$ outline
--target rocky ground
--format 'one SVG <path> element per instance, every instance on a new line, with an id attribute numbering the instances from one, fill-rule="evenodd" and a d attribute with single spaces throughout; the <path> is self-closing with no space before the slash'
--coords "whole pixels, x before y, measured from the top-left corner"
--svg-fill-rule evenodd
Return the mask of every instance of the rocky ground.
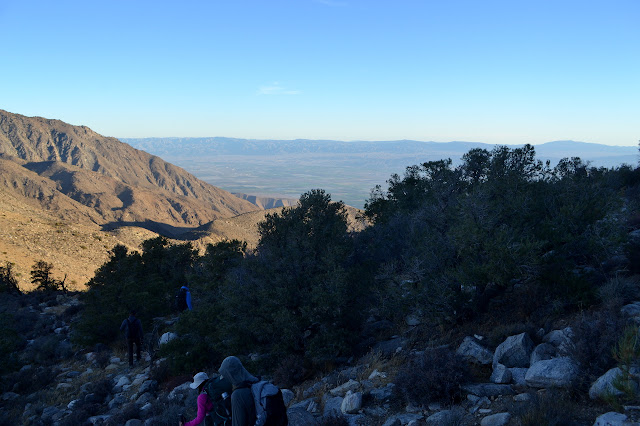
<path id="1" fill-rule="evenodd" d="M 581 373 L 577 363 L 568 355 L 573 335 L 570 326 L 561 329 L 539 330 L 536 336 L 523 333 L 510 336 L 493 349 L 481 335 L 468 336 L 453 349 L 477 372 L 475 382 L 462 385 L 461 400 L 450 403 L 435 402 L 420 406 L 408 405 L 399 395 L 397 373 L 411 360 L 437 349 L 426 344 L 410 348 L 406 339 L 400 336 L 377 344 L 369 355 L 315 379 L 283 391 L 287 405 L 291 426 L 336 424 L 392 426 L 407 425 L 507 425 L 536 424 L 536 417 L 549 419 L 549 410 L 571 410 L 573 425 L 609 425 L 638 424 L 640 406 L 619 406 L 617 411 L 602 401 L 621 392 L 616 385 L 616 377 L 624 377 L 623 370 L 613 368 L 591 385 L 588 398 L 566 399 Z M 3 377 L 4 391 L 0 396 L 0 424 L 49 425 L 176 425 L 179 413 L 195 417 L 196 393 L 189 388 L 190 376 L 170 377 L 164 359 L 155 359 L 153 351 L 145 351 L 143 360 L 130 368 L 127 363 L 124 345 L 109 348 L 103 345 L 86 348 L 75 347 L 70 342 L 71 324 L 79 309 L 76 295 L 59 295 L 50 299 L 14 302 L 12 314 L 27 325 L 21 331 L 29 341 L 19 357 L 24 365 L 19 371 Z M 146 343 L 171 340 L 170 328 L 177 318 L 156 319 L 156 335 L 146 334 Z M 624 306 L 620 313 L 631 322 L 640 320 L 640 302 Z M 628 378 L 633 392 L 637 392 L 640 375 L 632 365 Z M 416 370 L 416 381 L 421 371 Z"/>

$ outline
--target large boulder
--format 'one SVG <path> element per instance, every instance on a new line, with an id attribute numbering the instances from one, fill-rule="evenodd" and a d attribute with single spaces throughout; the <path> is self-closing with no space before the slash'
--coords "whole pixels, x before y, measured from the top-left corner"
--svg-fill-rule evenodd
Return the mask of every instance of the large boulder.
<path id="1" fill-rule="evenodd" d="M 324 403 L 323 417 L 329 417 L 339 415 L 343 412 L 341 409 L 344 397 L 335 397 L 327 398 Z"/>
<path id="2" fill-rule="evenodd" d="M 372 389 L 369 394 L 374 400 L 379 401 L 385 401 L 390 399 L 393 395 L 395 385 L 392 383 L 388 383 L 385 387 Z"/>
<path id="3" fill-rule="evenodd" d="M 161 337 L 159 341 L 159 344 L 162 345 L 166 344 L 178 337 L 178 335 L 174 333 L 170 332 L 165 332 Z"/>
<path id="4" fill-rule="evenodd" d="M 347 414 L 357 414 L 362 407 L 362 392 L 356 392 L 348 391 L 343 400 L 341 404 L 341 409 L 342 413 Z"/>
<path id="5" fill-rule="evenodd" d="M 572 386 L 579 374 L 579 370 L 575 362 L 570 357 L 561 357 L 548 360 L 542 360 L 531 366 L 527 372 L 525 379 L 528 386 L 538 388 L 568 388 Z"/>
<path id="6" fill-rule="evenodd" d="M 492 363 L 493 359 L 493 353 L 488 349 L 483 346 L 473 337 L 467 336 L 460 345 L 457 350 L 456 353 L 460 355 L 468 361 L 476 364 L 487 365 Z"/>
<path id="7" fill-rule="evenodd" d="M 529 365 L 531 353 L 532 353 L 535 345 L 527 333 L 521 333 L 521 334 L 508 337 L 507 339 L 496 348 L 493 358 L 493 364 L 494 368 L 498 364 L 502 364 L 507 367 L 528 367 Z"/>
<path id="8" fill-rule="evenodd" d="M 539 361 L 551 359 L 557 356 L 558 351 L 556 347 L 549 343 L 543 343 L 535 347 L 530 357 L 530 365 L 532 365 Z"/>
<path id="9" fill-rule="evenodd" d="M 502 364 L 497 364 L 493 370 L 492 374 L 490 378 L 491 382 L 499 384 L 506 384 L 510 383 L 512 379 L 512 375 L 510 370 Z"/>
<path id="10" fill-rule="evenodd" d="M 468 393 L 481 397 L 492 397 L 504 395 L 514 395 L 515 392 L 511 385 L 505 384 L 484 383 L 482 384 L 469 384 L 461 386 L 462 390 Z"/>
<path id="11" fill-rule="evenodd" d="M 430 416 L 426 419 L 426 425 L 433 426 L 447 425 L 460 424 L 462 413 L 458 410 L 442 410 Z"/>
<path id="12" fill-rule="evenodd" d="M 623 426 L 635 424 L 630 422 L 625 414 L 620 413 L 616 412 L 608 412 L 598 417 L 595 421 L 594 426 Z"/>
<path id="13" fill-rule="evenodd" d="M 591 399 L 602 399 L 608 395 L 617 396 L 624 394 L 625 393 L 613 385 L 616 381 L 637 392 L 637 383 L 632 380 L 628 380 L 627 383 L 623 383 L 624 379 L 624 373 L 620 368 L 616 367 L 608 371 L 594 382 L 590 388 L 589 395 Z"/>
<path id="14" fill-rule="evenodd" d="M 487 416 L 483 418 L 481 422 L 481 426 L 504 426 L 508 425 L 511 419 L 511 414 L 507 412 L 502 412 L 504 413 L 499 413 Z"/>
<path id="15" fill-rule="evenodd" d="M 553 330 L 543 337 L 543 342 L 549 343 L 558 349 L 561 355 L 566 355 L 569 351 L 571 347 L 574 333 L 571 327 L 567 327 L 561 330 Z"/>
<path id="16" fill-rule="evenodd" d="M 512 377 L 511 383 L 516 386 L 526 386 L 526 374 L 528 370 L 528 368 L 510 368 L 509 370 L 511 373 L 511 379 Z"/>

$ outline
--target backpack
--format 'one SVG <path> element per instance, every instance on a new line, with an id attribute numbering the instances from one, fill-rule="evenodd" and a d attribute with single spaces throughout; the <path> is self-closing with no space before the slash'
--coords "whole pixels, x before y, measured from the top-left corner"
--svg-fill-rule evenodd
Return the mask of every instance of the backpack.
<path id="1" fill-rule="evenodd" d="M 251 385 L 251 391 L 254 398 L 256 413 L 256 426 L 288 426 L 288 419 L 282 393 L 278 387 L 267 381 L 259 381 Z"/>
<path id="2" fill-rule="evenodd" d="M 217 376 L 205 381 L 204 390 L 213 404 L 213 410 L 209 413 L 214 425 L 217 426 L 226 426 L 231 424 L 231 400 L 230 396 L 232 391 L 232 384 L 222 376 Z"/>
<path id="3" fill-rule="evenodd" d="M 186 299 L 187 290 L 185 288 L 181 288 L 176 296 L 176 306 L 179 311 L 183 311 L 187 309 L 188 307 Z"/>
<path id="4" fill-rule="evenodd" d="M 132 321 L 128 318 L 127 317 L 128 337 L 130 339 L 136 339 L 141 336 L 139 336 L 139 330 L 137 326 L 137 318 Z"/>

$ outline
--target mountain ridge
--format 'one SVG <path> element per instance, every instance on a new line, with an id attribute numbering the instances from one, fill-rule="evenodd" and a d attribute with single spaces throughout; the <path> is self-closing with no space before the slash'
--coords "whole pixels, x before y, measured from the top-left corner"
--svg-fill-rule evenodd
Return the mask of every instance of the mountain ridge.
<path id="1" fill-rule="evenodd" d="M 114 245 L 123 244 L 131 250 L 137 250 L 142 241 L 161 235 L 176 239 L 218 219 L 230 219 L 240 214 L 256 211 L 259 207 L 199 179 L 179 167 L 113 138 L 102 136 L 85 126 L 74 126 L 59 120 L 24 116 L 0 110 L 0 224 L 3 231 L 0 235 L 0 263 L 12 262 L 22 290 L 31 288 L 30 271 L 34 262 L 42 260 L 54 266 L 53 274 L 61 279 L 66 275 L 69 289 L 82 289 L 98 267 L 106 262 Z M 235 235 L 224 235 L 224 228 L 215 236 L 200 235 L 194 246 L 201 249 L 209 242 L 216 242 Z"/>

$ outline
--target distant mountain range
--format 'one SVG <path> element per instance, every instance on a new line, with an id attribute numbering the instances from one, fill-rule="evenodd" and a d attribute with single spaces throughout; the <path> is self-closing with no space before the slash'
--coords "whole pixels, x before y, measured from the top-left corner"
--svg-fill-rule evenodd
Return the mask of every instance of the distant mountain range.
<path id="1" fill-rule="evenodd" d="M 206 138 L 168 138 L 120 139 L 135 147 L 162 157 L 188 170 L 199 178 L 232 192 L 250 194 L 260 197 L 285 198 L 297 198 L 302 193 L 314 188 L 321 188 L 332 194 L 332 198 L 358 208 L 362 208 L 373 187 L 379 184 L 383 186 L 392 173 L 402 174 L 407 166 L 450 157 L 456 165 L 464 154 L 473 148 L 493 149 L 496 145 L 474 142 L 424 142 L 409 140 L 387 141 L 357 141 L 349 142 L 330 140 L 252 140 L 217 137 Z M 597 167 L 614 167 L 623 164 L 637 164 L 639 159 L 638 148 L 634 146 L 612 146 L 571 141 L 554 141 L 535 146 L 538 158 L 553 164 L 566 157 L 579 157 Z"/>
<path id="2" fill-rule="evenodd" d="M 496 145 L 477 142 L 454 141 L 450 142 L 426 142 L 411 140 L 381 141 L 353 141 L 349 142 L 332 140 L 255 140 L 218 137 L 204 138 L 176 138 L 120 138 L 120 140 L 145 151 L 166 157 L 189 157 L 219 155 L 261 156 L 280 155 L 298 155 L 331 154 L 347 155 L 354 154 L 385 154 L 410 157 L 420 155 L 438 159 L 450 157 L 454 160 L 473 148 L 493 149 Z M 592 162 L 596 166 L 612 167 L 625 163 L 637 164 L 638 160 L 638 146 L 614 146 L 573 141 L 554 141 L 536 145 L 536 151 L 540 159 L 558 160 L 565 157 L 577 156 Z"/>

